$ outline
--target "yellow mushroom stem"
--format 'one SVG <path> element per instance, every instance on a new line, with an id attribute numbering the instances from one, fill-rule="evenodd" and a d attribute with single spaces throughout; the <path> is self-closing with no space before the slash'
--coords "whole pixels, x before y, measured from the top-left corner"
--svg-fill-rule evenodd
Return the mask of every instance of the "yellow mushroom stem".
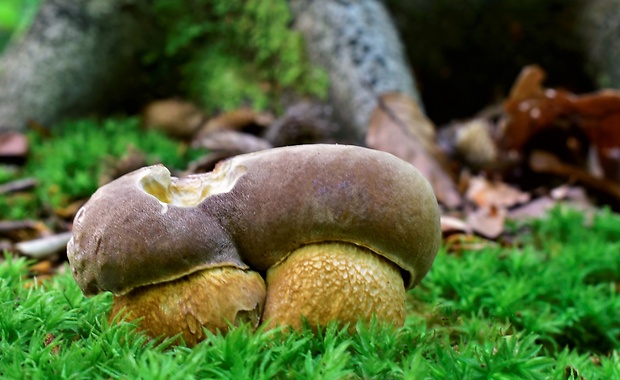
<path id="1" fill-rule="evenodd" d="M 114 297 L 110 320 L 114 319 L 120 311 L 127 321 L 142 318 L 138 325 L 151 337 L 171 337 L 180 333 L 187 345 L 192 346 L 205 339 L 203 327 L 212 332 L 220 331 L 226 332 L 231 324 L 236 326 L 242 323 L 249 323 L 255 327 L 259 325 L 264 303 L 266 290 L 264 280 L 257 272 L 243 270 L 232 267 L 222 267 L 203 270 L 173 281 L 137 288 L 124 295 Z"/>
<path id="2" fill-rule="evenodd" d="M 306 318 L 311 325 L 325 326 L 331 321 L 337 320 L 342 324 L 348 323 L 350 330 L 354 331 L 357 321 L 370 322 L 374 315 L 378 321 L 391 323 L 395 326 L 403 326 L 406 315 L 406 292 L 402 275 L 397 265 L 367 249 L 352 244 L 334 243 L 322 243 L 305 246 L 293 252 L 282 262 L 267 271 L 267 296 L 263 318 L 268 328 L 280 325 L 288 325 L 299 331 L 302 324 L 302 317 Z"/>

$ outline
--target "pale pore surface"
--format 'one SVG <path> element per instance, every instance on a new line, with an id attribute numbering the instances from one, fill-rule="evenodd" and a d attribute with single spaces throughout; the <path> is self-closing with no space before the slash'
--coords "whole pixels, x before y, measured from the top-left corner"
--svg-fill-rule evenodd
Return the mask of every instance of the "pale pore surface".
<path id="1" fill-rule="evenodd" d="M 262 322 L 268 322 L 269 326 L 288 325 L 296 329 L 301 327 L 301 317 L 305 316 L 312 325 L 326 326 L 332 319 L 349 324 L 352 329 L 359 320 L 369 322 L 374 315 L 379 321 L 392 323 L 396 326 L 403 326 L 406 313 L 406 293 L 402 276 L 398 267 L 393 263 L 365 249 L 352 244 L 332 243 L 322 243 L 305 246 L 293 252 L 286 260 L 270 269 L 267 274 L 267 297 Z"/>
<path id="2" fill-rule="evenodd" d="M 218 165 L 214 171 L 208 173 L 192 175 L 182 178 L 172 177 L 168 169 L 161 165 L 153 166 L 146 176 L 140 178 L 139 185 L 142 190 L 158 199 L 163 204 L 169 204 L 180 207 L 194 207 L 208 197 L 217 194 L 226 193 L 231 191 L 237 181 L 247 172 L 247 168 L 242 165 L 237 165 L 232 161 L 225 161 Z"/>

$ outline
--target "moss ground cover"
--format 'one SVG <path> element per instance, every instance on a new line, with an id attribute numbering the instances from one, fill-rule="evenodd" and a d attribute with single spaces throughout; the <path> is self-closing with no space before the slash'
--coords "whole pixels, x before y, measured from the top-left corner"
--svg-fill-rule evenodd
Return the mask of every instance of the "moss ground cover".
<path id="1" fill-rule="evenodd" d="M 291 29 L 292 17 L 286 1 L 280 0 L 219 1 L 215 0 L 194 0 L 188 1 L 166 0 L 156 0 L 152 6 L 156 23 L 167 33 L 160 50 L 154 49 L 145 58 L 146 63 L 152 61 L 157 69 L 169 73 L 163 77 L 170 77 L 170 65 L 177 68 L 182 91 L 209 110 L 231 110 L 245 104 L 260 109 L 277 107 L 277 100 L 285 91 L 321 97 L 326 97 L 328 85 L 327 75 L 309 62 L 301 34 Z"/>
<path id="2" fill-rule="evenodd" d="M 0 196 L 0 215 L 5 219 L 37 218 L 42 210 L 65 207 L 72 201 L 88 198 L 98 187 L 98 180 L 113 160 L 120 160 L 136 151 L 143 155 L 145 164 L 162 163 L 172 169 L 182 169 L 198 153 L 156 131 L 141 129 L 139 119 L 135 117 L 119 117 L 100 120 L 88 119 L 69 121 L 57 126 L 49 137 L 32 132 L 28 135 L 31 149 L 27 163 L 23 168 L 9 170 L 0 166 L 0 184 L 21 178 L 31 177 L 36 179 L 37 183 L 34 193 L 22 192 Z"/>
<path id="3" fill-rule="evenodd" d="M 620 217 L 604 210 L 589 220 L 577 212 L 558 207 L 544 219 L 514 228 L 521 235 L 519 248 L 494 248 L 454 255 L 441 251 L 434 266 L 422 285 L 410 292 L 409 313 L 405 327 L 395 331 L 379 326 L 357 326 L 358 333 L 353 335 L 331 326 L 313 336 L 308 329 L 300 334 L 277 331 L 252 332 L 246 327 L 237 328 L 226 336 L 214 335 L 193 349 L 149 342 L 130 323 L 108 324 L 107 317 L 111 302 L 110 294 L 84 299 L 69 273 L 60 274 L 38 286 L 28 275 L 29 262 L 7 256 L 0 267 L 0 378 L 120 378 L 173 379 L 211 378 L 263 379 L 281 378 L 306 379 L 380 378 L 385 379 L 620 379 L 620 300 L 618 296 L 620 277 Z"/>

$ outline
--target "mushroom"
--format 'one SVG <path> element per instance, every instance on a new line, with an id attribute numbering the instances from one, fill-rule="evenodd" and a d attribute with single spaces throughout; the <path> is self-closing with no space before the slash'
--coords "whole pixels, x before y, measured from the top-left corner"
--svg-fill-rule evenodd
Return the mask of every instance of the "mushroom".
<path id="1" fill-rule="evenodd" d="M 269 326 L 286 325 L 299 328 L 304 317 L 312 324 L 324 325 L 332 320 L 353 324 L 373 317 L 397 325 L 405 323 L 405 290 L 418 284 L 431 267 L 440 242 L 439 209 L 430 185 L 412 165 L 388 153 L 352 146 L 318 144 L 279 148 L 238 156 L 221 163 L 210 173 L 175 178 L 161 165 L 147 167 L 128 174 L 100 188 L 76 215 L 68 255 L 74 277 L 86 295 L 108 290 L 115 294 L 112 316 L 123 308 L 133 318 L 142 318 L 141 325 L 152 336 L 181 334 L 186 342 L 195 343 L 204 337 L 201 326 L 211 330 L 226 329 L 229 325 L 248 320 L 255 323 L 260 315 Z M 266 274 L 266 287 L 257 272 Z"/>

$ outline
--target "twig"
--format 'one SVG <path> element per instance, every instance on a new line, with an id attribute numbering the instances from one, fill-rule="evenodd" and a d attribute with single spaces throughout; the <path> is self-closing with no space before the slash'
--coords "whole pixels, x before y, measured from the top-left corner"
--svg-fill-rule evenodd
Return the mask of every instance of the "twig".
<path id="1" fill-rule="evenodd" d="M 0 194 L 5 194 L 13 192 L 21 191 L 26 190 L 32 188 L 37 185 L 37 180 L 34 178 L 24 178 L 26 179 L 21 179 L 13 181 L 0 185 Z"/>

